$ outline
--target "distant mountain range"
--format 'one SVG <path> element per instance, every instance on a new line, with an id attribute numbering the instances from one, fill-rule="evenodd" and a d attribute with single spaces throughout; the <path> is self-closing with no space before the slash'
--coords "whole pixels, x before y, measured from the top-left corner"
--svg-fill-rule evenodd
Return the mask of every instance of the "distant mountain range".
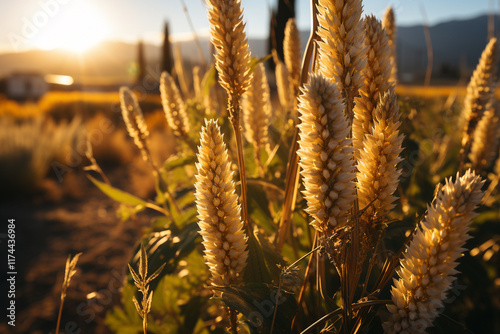
<path id="1" fill-rule="evenodd" d="M 37 72 L 43 74 L 61 74 L 73 76 L 77 82 L 103 83 L 108 82 L 131 82 L 134 77 L 134 62 L 136 58 L 137 50 L 136 45 L 119 42 L 104 42 L 80 56 L 70 52 L 61 50 L 34 50 L 21 53 L 10 53 L 0 54 L 0 78 L 14 72 Z M 456 77 L 461 73 L 469 73 L 476 65 L 481 53 L 487 42 L 487 35 L 488 17 L 484 15 L 472 19 L 464 20 L 455 20 L 443 23 L 430 27 L 434 58 L 433 66 L 434 76 Z M 422 77 L 427 65 L 427 54 L 423 25 L 418 25 L 409 27 L 399 27 L 397 41 L 398 69 L 403 80 L 414 80 Z M 151 45 L 146 45 L 145 53 L 150 73 L 154 75 L 158 75 L 161 50 L 159 46 Z M 199 62 L 199 53 L 193 40 L 175 43 L 180 46 L 183 56 L 187 64 Z M 267 52 L 267 41 L 263 39 L 252 39 L 248 40 L 253 55 L 264 56 Z M 207 38 L 201 38 L 202 49 L 207 59 L 209 54 L 210 46 Z M 305 47 L 309 33 L 301 32 L 302 43 Z M 495 21 L 496 33 L 500 31 Z"/>

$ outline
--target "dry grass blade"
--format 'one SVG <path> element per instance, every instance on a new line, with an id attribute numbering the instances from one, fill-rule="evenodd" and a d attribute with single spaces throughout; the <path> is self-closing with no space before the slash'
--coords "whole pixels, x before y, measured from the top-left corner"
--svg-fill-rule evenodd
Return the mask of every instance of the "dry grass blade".
<path id="1" fill-rule="evenodd" d="M 76 273 L 76 265 L 80 256 L 83 254 L 78 252 L 72 259 L 69 254 L 66 262 L 65 269 L 64 279 L 62 285 L 60 306 L 58 316 L 56 328 L 56 334 L 58 334 L 59 330 L 62 313 L 63 306 L 67 291 L 72 278 Z"/>

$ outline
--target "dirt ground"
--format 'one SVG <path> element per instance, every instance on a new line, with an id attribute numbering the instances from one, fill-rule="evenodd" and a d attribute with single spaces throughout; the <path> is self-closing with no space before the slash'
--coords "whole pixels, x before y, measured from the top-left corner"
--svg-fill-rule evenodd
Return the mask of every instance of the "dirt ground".
<path id="1" fill-rule="evenodd" d="M 0 218 L 3 226 L 1 233 L 6 233 L 7 220 L 13 217 L 16 221 L 16 246 L 15 250 L 17 275 L 16 280 L 16 327 L 7 326 L 6 310 L 7 292 L 6 278 L 2 280 L 2 299 L 1 309 L 4 310 L 0 322 L 0 333 L 54 333 L 60 301 L 60 294 L 64 273 L 65 264 L 68 254 L 74 255 L 79 252 L 83 253 L 77 265 L 77 272 L 71 282 L 63 309 L 60 333 L 110 333 L 104 324 L 105 313 L 120 301 L 119 291 L 124 277 L 126 265 L 134 245 L 139 240 L 141 227 L 147 226 L 155 213 L 150 211 L 140 215 L 137 221 L 120 222 L 116 215 L 118 204 L 104 195 L 86 179 L 82 172 L 75 172 L 76 176 L 69 176 L 72 183 L 70 194 L 55 194 L 56 200 L 39 199 L 8 199 L 2 199 L 0 206 Z M 112 184 L 120 188 L 130 190 L 130 174 L 136 174 L 132 167 L 121 167 L 109 174 Z M 3 273 L 7 272 L 6 268 L 7 260 L 6 235 L 2 234 L 0 241 Z M 50 181 L 52 192 L 58 192 L 56 181 Z M 135 183 L 142 183 L 136 179 Z"/>

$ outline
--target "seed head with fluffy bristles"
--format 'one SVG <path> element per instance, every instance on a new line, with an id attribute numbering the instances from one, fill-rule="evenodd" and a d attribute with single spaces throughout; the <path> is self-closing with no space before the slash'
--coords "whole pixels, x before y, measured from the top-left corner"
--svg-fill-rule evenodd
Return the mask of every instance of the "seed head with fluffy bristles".
<path id="1" fill-rule="evenodd" d="M 494 88 L 497 57 L 497 38 L 491 38 L 481 56 L 479 63 L 474 71 L 467 88 L 467 92 L 464 103 L 464 113 L 465 127 L 464 132 L 463 145 L 469 142 L 478 122 L 482 117 L 484 113 L 489 107 L 489 103 L 491 100 L 491 96 L 494 92 Z"/>
<path id="2" fill-rule="evenodd" d="M 475 211 L 483 196 L 481 189 L 484 181 L 469 170 L 461 178 L 457 173 L 457 178 L 454 183 L 451 178 L 446 180 L 446 184 L 438 191 L 432 205 L 428 207 L 428 212 L 407 248 L 398 271 L 399 280 L 395 280 L 391 291 L 394 304 L 387 306 L 391 314 L 388 322 L 384 323 L 384 329 L 386 333 L 425 333 L 439 313 L 447 292 L 451 287 L 457 273 L 457 259 L 463 255 L 465 242 L 470 238 L 468 234 L 470 221 L 478 215 Z"/>
<path id="3" fill-rule="evenodd" d="M 276 82 L 278 93 L 279 100 L 281 105 L 283 109 L 287 114 L 291 112 L 296 98 L 294 95 L 294 90 L 292 80 L 289 72 L 285 64 L 278 60 L 276 64 L 275 72 L 276 78 Z"/>
<path id="4" fill-rule="evenodd" d="M 318 230 L 323 232 L 337 226 L 341 226 L 346 222 L 355 197 L 354 170 L 351 141 L 347 138 L 350 132 L 350 128 L 343 111 L 344 107 L 338 90 L 335 83 L 320 74 L 312 74 L 307 84 L 302 88 L 302 92 L 299 98 L 299 109 L 301 122 L 299 126 L 300 137 L 298 154 L 300 158 L 300 164 L 306 190 L 304 192 L 308 205 L 307 211 L 314 219 L 311 224 Z"/>
<path id="5" fill-rule="evenodd" d="M 196 190 L 195 194 L 198 213 L 200 232 L 203 238 L 203 244 L 205 248 L 205 259 L 212 275 L 211 281 L 213 286 L 224 286 L 240 283 L 248 256 L 246 237 L 243 229 L 243 224 L 241 220 L 240 209 L 233 179 L 233 174 L 225 145 L 217 121 L 209 120 L 202 129 L 198 157 L 196 181 L 195 186 Z"/>
<path id="6" fill-rule="evenodd" d="M 250 86 L 243 96 L 243 118 L 246 140 L 253 144 L 256 150 L 259 150 L 269 144 L 268 128 L 270 123 L 271 111 L 270 91 L 265 70 L 264 65 L 261 63 L 254 67 L 254 71 Z"/>
<path id="7" fill-rule="evenodd" d="M 352 128 L 353 134 L 353 145 L 356 149 L 355 154 L 355 158 L 359 159 L 359 151 L 363 149 L 363 141 L 366 134 L 370 133 L 373 125 L 373 113 L 379 102 L 380 95 L 385 93 L 390 86 L 390 77 L 391 71 L 389 42 L 387 35 L 380 22 L 372 15 L 364 18 L 364 24 L 366 33 L 365 38 L 365 44 L 367 51 L 366 65 L 362 71 L 364 82 L 360 89 L 360 96 L 355 98 L 354 117 Z"/>
<path id="8" fill-rule="evenodd" d="M 470 155 L 469 153 L 469 158 L 472 164 L 472 168 L 479 173 L 481 171 L 488 168 L 492 163 L 495 158 L 497 152 L 499 137 L 498 133 L 499 127 L 499 119 L 495 109 L 491 105 L 490 109 L 485 111 L 474 132 L 472 145 Z"/>
<path id="9" fill-rule="evenodd" d="M 119 92 L 121 105 L 122 115 L 127 128 L 127 130 L 131 138 L 133 138 L 134 142 L 141 152 L 144 161 L 150 161 L 150 157 L 148 145 L 149 136 L 149 132 L 146 125 L 142 111 L 134 94 L 128 87 L 121 87 Z"/>
<path id="10" fill-rule="evenodd" d="M 395 16 L 392 7 L 388 7 L 385 12 L 382 22 L 382 25 L 386 31 L 389 39 L 389 46 L 391 50 L 391 76 L 390 80 L 393 82 L 397 82 L 397 70 L 396 49 L 397 31 L 397 27 L 395 21 Z"/>
<path id="11" fill-rule="evenodd" d="M 250 53 L 246 34 L 244 30 L 245 26 L 242 20 L 242 12 L 240 0 L 207 0 L 208 6 L 208 16 L 211 27 L 211 41 L 217 50 L 216 59 L 216 65 L 219 75 L 219 81 L 221 85 L 228 93 L 230 100 L 238 99 L 248 88 L 251 76 L 250 69 Z"/>
<path id="12" fill-rule="evenodd" d="M 357 178 L 358 200 L 359 206 L 361 210 L 366 209 L 363 215 L 368 224 L 376 220 L 379 221 L 394 207 L 394 202 L 396 198 L 393 194 L 398 186 L 401 169 L 397 169 L 397 165 L 401 160 L 399 155 L 402 150 L 403 135 L 399 133 L 400 118 L 396 95 L 393 87 L 380 98 L 380 102 L 374 113 L 374 124 L 370 132 L 365 138 L 363 142 L 363 148 L 359 153 L 360 157 L 357 164 Z"/>
<path id="13" fill-rule="evenodd" d="M 352 110 L 353 100 L 362 84 L 363 81 L 361 71 L 365 66 L 364 31 L 362 22 L 360 18 L 362 11 L 362 7 L 361 0 L 319 0 L 318 11 L 318 17 L 319 25 L 317 35 L 322 39 L 319 43 L 320 65 L 320 71 L 328 78 L 332 78 L 341 92 L 348 112 L 349 119 L 352 120 Z"/>
<path id="14" fill-rule="evenodd" d="M 189 132 L 189 122 L 186 111 L 186 107 L 177 87 L 174 80 L 168 72 L 164 71 L 161 76 L 160 83 L 161 100 L 168 124 L 176 136 L 181 137 L 187 136 Z"/>
<path id="15" fill-rule="evenodd" d="M 296 93 L 294 94 L 298 94 L 298 88 L 300 84 L 301 55 L 301 48 L 299 32 L 294 18 L 290 18 L 286 24 L 284 35 L 285 34 L 283 47 L 285 63 L 288 70 L 291 76 L 294 89 Z"/>

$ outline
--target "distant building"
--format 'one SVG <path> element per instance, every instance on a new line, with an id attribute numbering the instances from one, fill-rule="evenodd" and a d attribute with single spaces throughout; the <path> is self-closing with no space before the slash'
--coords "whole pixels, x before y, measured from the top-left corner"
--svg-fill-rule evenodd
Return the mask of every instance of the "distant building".
<path id="1" fill-rule="evenodd" d="M 17 72 L 19 73 L 14 73 L 4 78 L 4 87 L 6 98 L 18 101 L 39 100 L 48 90 L 50 88 L 43 75 L 35 72 Z"/>

